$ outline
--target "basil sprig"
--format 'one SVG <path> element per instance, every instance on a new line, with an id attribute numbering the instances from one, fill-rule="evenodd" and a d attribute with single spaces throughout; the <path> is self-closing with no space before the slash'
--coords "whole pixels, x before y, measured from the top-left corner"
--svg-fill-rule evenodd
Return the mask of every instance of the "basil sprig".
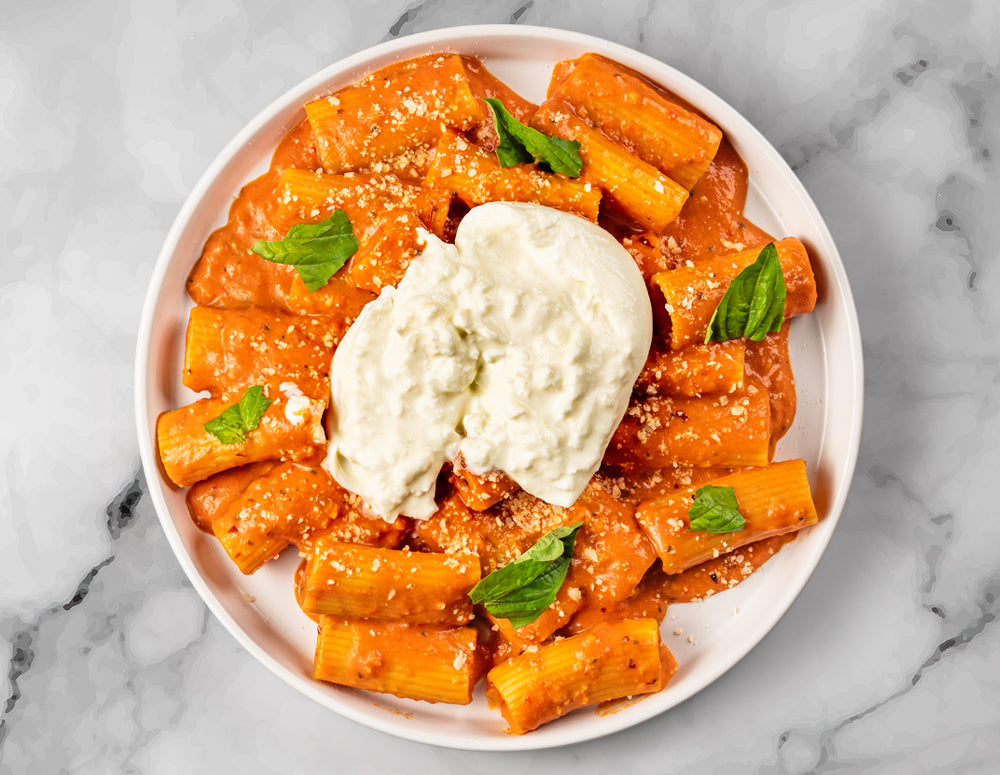
<path id="1" fill-rule="evenodd" d="M 484 98 L 491 111 L 499 142 L 495 153 L 502 167 L 508 167 L 527 162 L 535 162 L 551 171 L 571 177 L 579 177 L 583 163 L 579 153 L 580 142 L 556 137 L 550 137 L 537 130 L 522 123 L 512 116 L 497 98 Z"/>
<path id="2" fill-rule="evenodd" d="M 554 600 L 565 579 L 572 557 L 576 535 L 583 522 L 557 528 L 546 534 L 529 549 L 507 565 L 492 572 L 473 587 L 469 594 L 473 604 L 483 604 L 488 612 L 496 617 L 509 619 L 514 627 L 518 628 L 535 621 Z"/>
<path id="3" fill-rule="evenodd" d="M 226 444 L 242 443 L 246 441 L 246 433 L 258 427 L 261 419 L 272 402 L 263 393 L 263 386 L 255 385 L 245 391 L 239 402 L 227 408 L 219 415 L 203 425 L 205 431 L 215 436 L 221 443 Z"/>
<path id="4" fill-rule="evenodd" d="M 733 279 L 712 316 L 705 337 L 705 343 L 712 341 L 720 342 L 745 336 L 754 341 L 761 341 L 768 333 L 779 331 L 783 322 L 786 291 L 783 273 L 774 243 L 770 243 L 762 249 L 754 263 L 744 269 Z"/>
<path id="5" fill-rule="evenodd" d="M 694 531 L 714 533 L 727 533 L 745 528 L 745 519 L 739 510 L 734 488 L 705 485 L 696 491 L 694 502 L 689 509 L 689 528 Z"/>
<path id="6" fill-rule="evenodd" d="M 350 221 L 343 209 L 337 209 L 327 220 L 314 224 L 301 223 L 291 226 L 283 239 L 274 241 L 256 241 L 251 249 L 254 253 L 269 261 L 293 266 L 309 291 L 314 292 L 326 285 L 333 276 L 358 249 L 358 243 L 354 236 Z"/>

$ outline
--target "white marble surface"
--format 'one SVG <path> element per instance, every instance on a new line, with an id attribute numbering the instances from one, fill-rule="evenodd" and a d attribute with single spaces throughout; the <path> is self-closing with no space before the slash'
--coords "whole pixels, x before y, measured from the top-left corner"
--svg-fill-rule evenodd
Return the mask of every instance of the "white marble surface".
<path id="1" fill-rule="evenodd" d="M 994 157 L 1000 150 L 1000 6 L 993 2 L 693 2 L 506 0 L 488 3 L 458 0 L 267 3 L 8 2 L 0 14 L 0 221 L 7 238 L 0 262 L 0 652 L 5 665 L 0 733 L 0 773 L 111 772 L 545 772 L 988 773 L 1000 771 L 1000 520 L 993 488 L 1000 470 L 1000 187 Z M 442 750 L 389 738 L 313 705 L 258 665 L 209 614 L 176 564 L 150 505 L 138 461 L 132 406 L 133 353 L 142 298 L 159 245 L 186 195 L 211 159 L 244 123 L 289 86 L 342 56 L 388 38 L 443 26 L 483 22 L 547 25 L 591 33 L 640 49 L 695 77 L 746 114 L 792 164 L 828 220 L 853 284 L 865 345 L 866 409 L 860 461 L 843 519 L 813 579 L 780 624 L 744 661 L 709 688 L 668 713 L 613 737 L 556 750 L 504 755 Z"/>

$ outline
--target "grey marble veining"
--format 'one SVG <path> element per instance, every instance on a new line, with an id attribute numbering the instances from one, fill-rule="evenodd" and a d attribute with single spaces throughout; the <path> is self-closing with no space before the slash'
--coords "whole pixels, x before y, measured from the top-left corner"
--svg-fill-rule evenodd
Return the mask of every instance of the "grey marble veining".
<path id="1" fill-rule="evenodd" d="M 0 773 L 293 771 L 408 772 L 550 772 L 987 773 L 1000 771 L 1000 523 L 993 490 L 1000 468 L 1000 189 L 994 156 L 1000 148 L 1000 6 L 991 2 L 600 2 L 503 2 L 207 3 L 14 2 L 0 16 L 0 215 L 7 246 L 0 260 L 0 613 L 5 702 L 0 720 Z M 487 22 L 546 25 L 588 32 L 640 49 L 693 76 L 739 109 L 770 139 L 800 176 L 833 231 L 852 283 L 865 347 L 866 404 L 861 456 L 843 519 L 816 573 L 792 609 L 759 647 L 716 683 L 672 711 L 613 737 L 554 751 L 501 755 L 439 750 L 386 737 L 316 707 L 259 666 L 208 613 L 176 563 L 153 513 L 138 460 L 131 404 L 135 337 L 142 300 L 157 251 L 184 198 L 217 152 L 244 123 L 290 86 L 341 57 L 388 38 L 444 26 Z"/>

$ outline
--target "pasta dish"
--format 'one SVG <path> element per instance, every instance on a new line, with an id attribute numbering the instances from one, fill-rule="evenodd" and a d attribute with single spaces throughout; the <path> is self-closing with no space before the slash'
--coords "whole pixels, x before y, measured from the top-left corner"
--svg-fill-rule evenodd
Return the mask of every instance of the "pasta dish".
<path id="1" fill-rule="evenodd" d="M 713 121 L 644 76 L 596 53 L 557 63 L 540 106 L 522 98 L 469 55 L 438 53 L 398 62 L 304 105 L 306 117 L 277 145 L 268 171 L 242 188 L 224 225 L 209 237 L 186 282 L 191 308 L 184 350 L 183 385 L 204 396 L 159 416 L 156 433 L 162 471 L 186 496 L 191 517 L 246 575 L 288 549 L 302 556 L 293 584 L 299 606 L 318 626 L 313 676 L 319 681 L 431 702 L 469 704 L 480 681 L 514 734 L 522 734 L 584 706 L 661 691 L 679 666 L 659 634 L 668 606 L 713 596 L 744 581 L 798 533 L 818 521 L 804 460 L 775 461 L 775 445 L 793 424 L 797 395 L 787 347 L 791 318 L 811 312 L 818 296 L 809 254 L 795 236 L 767 234 L 745 218 L 747 167 Z M 628 264 L 642 302 L 579 333 L 586 312 L 563 326 L 551 357 L 577 358 L 567 342 L 578 341 L 589 379 L 574 400 L 600 445 L 578 488 L 561 504 L 524 471 L 446 440 L 444 460 L 423 467 L 421 489 L 383 503 L 336 464 L 339 451 L 366 462 L 390 459 L 389 474 L 420 455 L 410 441 L 387 443 L 373 429 L 409 411 L 367 380 L 370 360 L 346 358 L 380 309 L 403 300 L 422 272 L 456 305 L 474 286 L 460 271 L 504 278 L 514 264 L 462 264 L 433 276 L 422 268 L 434 254 L 463 249 L 463 235 L 500 212 L 511 243 L 529 218 L 588 234 Z M 555 443 L 539 465 L 581 441 L 562 403 L 551 417 L 526 398 L 518 404 Z M 627 376 L 620 402 L 599 415 L 598 380 L 612 371 Z M 618 319 L 649 315 L 650 336 L 595 341 L 620 329 Z M 462 389 L 474 393 L 493 351 L 476 344 Z M 414 325 L 408 353 L 440 353 L 439 342 L 427 343 L 432 321 Z M 435 427 L 427 414 L 409 415 L 413 444 L 424 443 Z M 567 381 L 566 371 L 541 381 L 546 364 L 534 360 L 528 375 L 548 385 Z M 509 318 L 533 303 L 529 289 L 509 302 Z M 461 417 L 455 439 L 474 437 L 470 410 Z M 369 413 L 352 425 L 346 412 L 364 398 Z M 570 253 L 553 277 L 568 276 L 579 263 Z M 591 285 L 615 300 L 608 274 Z M 337 441 L 349 427 L 362 434 L 353 446 Z M 464 347 L 472 329 L 449 318 Z M 499 449 L 530 445 L 516 434 Z M 378 349 L 382 333 L 367 336 L 365 347 Z M 536 305 L 555 284 L 539 283 Z M 546 316 L 538 337 L 558 324 Z M 350 366 L 330 375 L 336 357 Z"/>

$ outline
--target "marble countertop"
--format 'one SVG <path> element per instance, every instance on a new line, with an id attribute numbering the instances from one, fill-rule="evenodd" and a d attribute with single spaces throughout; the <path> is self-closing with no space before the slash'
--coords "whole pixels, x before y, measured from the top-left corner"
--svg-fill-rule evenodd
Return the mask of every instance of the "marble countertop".
<path id="1" fill-rule="evenodd" d="M 15 2 L 6 5 L 0 39 L 0 220 L 8 237 L 0 277 L 0 614 L 5 703 L 0 718 L 0 773 L 110 772 L 545 772 L 989 773 L 1000 766 L 1000 520 L 989 488 L 1000 470 L 1000 185 L 993 156 L 1000 147 L 1000 6 L 990 2 L 733 2 L 718 4 L 629 0 L 558 3 L 552 0 L 235 3 Z M 132 407 L 134 343 L 143 297 L 160 244 L 187 194 L 213 157 L 241 126 L 286 89 L 335 60 L 383 40 L 437 27 L 488 22 L 554 26 L 598 35 L 649 53 L 697 79 L 747 115 L 791 164 L 823 212 L 846 264 L 861 321 L 866 373 L 865 425 L 857 470 L 841 523 L 812 580 L 782 621 L 749 656 L 703 692 L 660 717 L 608 738 L 555 750 L 509 754 L 449 751 L 398 740 L 347 721 L 300 696 L 252 659 L 208 612 L 172 555 L 149 500 L 138 454 Z"/>

